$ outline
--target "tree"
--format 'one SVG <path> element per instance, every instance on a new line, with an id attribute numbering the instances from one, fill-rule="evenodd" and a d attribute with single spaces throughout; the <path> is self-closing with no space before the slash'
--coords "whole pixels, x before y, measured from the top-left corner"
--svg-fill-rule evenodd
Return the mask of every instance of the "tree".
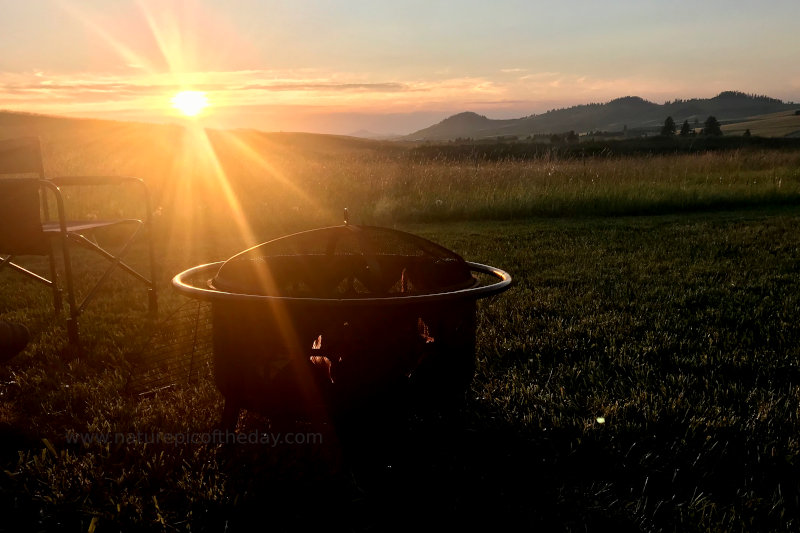
<path id="1" fill-rule="evenodd" d="M 685 120 L 681 128 L 679 135 L 684 137 L 687 136 L 691 135 L 694 131 L 689 124 L 688 120 L 689 119 Z"/>
<path id="2" fill-rule="evenodd" d="M 722 136 L 722 132 L 720 124 L 714 116 L 709 116 L 704 123 L 703 134 L 709 136 Z"/>
<path id="3" fill-rule="evenodd" d="M 569 143 L 574 143 L 579 141 L 579 135 L 573 130 L 569 130 L 571 131 L 567 133 L 566 137 L 566 141 Z"/>
<path id="4" fill-rule="evenodd" d="M 673 118 L 670 116 L 668 116 L 665 121 L 663 126 L 661 130 L 661 136 L 674 136 L 676 132 L 676 125 Z"/>

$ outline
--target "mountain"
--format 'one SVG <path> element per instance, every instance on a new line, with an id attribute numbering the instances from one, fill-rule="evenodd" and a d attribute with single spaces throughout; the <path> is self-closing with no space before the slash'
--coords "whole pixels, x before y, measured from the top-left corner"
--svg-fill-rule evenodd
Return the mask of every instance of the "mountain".
<path id="1" fill-rule="evenodd" d="M 721 122 L 738 122 L 753 116 L 799 109 L 799 105 L 786 103 L 766 96 L 751 95 L 736 91 L 727 91 L 709 99 L 674 100 L 660 105 L 635 96 L 622 97 L 603 104 L 586 104 L 516 119 L 495 120 L 470 112 L 459 113 L 444 120 L 439 123 L 406 136 L 405 140 L 450 140 L 460 138 L 480 139 L 507 136 L 521 137 L 574 131 L 580 133 L 594 131 L 621 132 L 625 130 L 657 130 L 670 115 L 679 126 L 686 119 L 694 126 L 696 120 L 700 125 L 708 116 L 713 115 Z"/>
<path id="2" fill-rule="evenodd" d="M 499 120 L 493 120 L 473 112 L 463 112 L 445 119 L 439 123 L 407 136 L 407 138 L 422 139 L 450 139 L 464 136 L 479 137 L 496 136 L 500 134 L 495 133 L 498 129 L 516 124 L 521 119 Z M 465 131 L 470 133 L 467 135 L 463 135 Z"/>

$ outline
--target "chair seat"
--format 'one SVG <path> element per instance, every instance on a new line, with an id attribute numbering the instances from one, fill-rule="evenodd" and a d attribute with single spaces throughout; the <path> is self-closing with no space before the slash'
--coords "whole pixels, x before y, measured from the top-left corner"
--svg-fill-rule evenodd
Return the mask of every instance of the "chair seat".
<path id="1" fill-rule="evenodd" d="M 137 219 L 118 219 L 114 220 L 99 220 L 69 221 L 66 222 L 66 228 L 68 232 L 74 232 L 78 233 L 95 229 L 128 223 L 142 223 Z M 56 233 L 60 232 L 60 226 L 59 222 L 47 222 L 42 224 L 43 231 L 46 233 Z"/>

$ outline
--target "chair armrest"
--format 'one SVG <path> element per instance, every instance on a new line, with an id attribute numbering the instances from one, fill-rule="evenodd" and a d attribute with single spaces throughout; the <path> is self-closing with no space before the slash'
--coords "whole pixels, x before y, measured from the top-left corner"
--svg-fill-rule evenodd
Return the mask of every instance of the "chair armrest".
<path id="1" fill-rule="evenodd" d="M 60 187 L 67 186 L 84 186 L 107 185 L 116 185 L 127 182 L 138 182 L 144 185 L 144 182 L 139 178 L 128 176 L 60 176 L 46 178 L 50 181 Z"/>
<path id="2" fill-rule="evenodd" d="M 66 217 L 63 197 L 59 188 L 57 185 L 46 179 L 42 179 L 38 181 L 43 190 L 50 190 L 56 201 L 58 219 L 60 230 L 62 235 L 66 235 Z M 46 221 L 49 217 L 47 205 L 47 201 L 43 198 L 42 202 L 45 214 Z"/>

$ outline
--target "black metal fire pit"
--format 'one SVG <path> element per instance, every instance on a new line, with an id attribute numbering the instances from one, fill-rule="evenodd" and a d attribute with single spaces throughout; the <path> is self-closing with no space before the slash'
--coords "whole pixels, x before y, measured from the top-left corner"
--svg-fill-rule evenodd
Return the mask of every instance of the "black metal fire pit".
<path id="1" fill-rule="evenodd" d="M 234 424 L 242 407 L 277 416 L 336 416 L 369 405 L 408 397 L 425 402 L 451 401 L 462 397 L 474 374 L 477 300 L 506 290 L 512 281 L 509 274 L 494 267 L 468 262 L 457 254 L 423 238 L 387 228 L 346 225 L 307 231 L 270 241 L 241 252 L 226 261 L 197 266 L 174 277 L 174 288 L 188 296 L 212 302 L 215 383 L 225 398 L 223 424 Z"/>

